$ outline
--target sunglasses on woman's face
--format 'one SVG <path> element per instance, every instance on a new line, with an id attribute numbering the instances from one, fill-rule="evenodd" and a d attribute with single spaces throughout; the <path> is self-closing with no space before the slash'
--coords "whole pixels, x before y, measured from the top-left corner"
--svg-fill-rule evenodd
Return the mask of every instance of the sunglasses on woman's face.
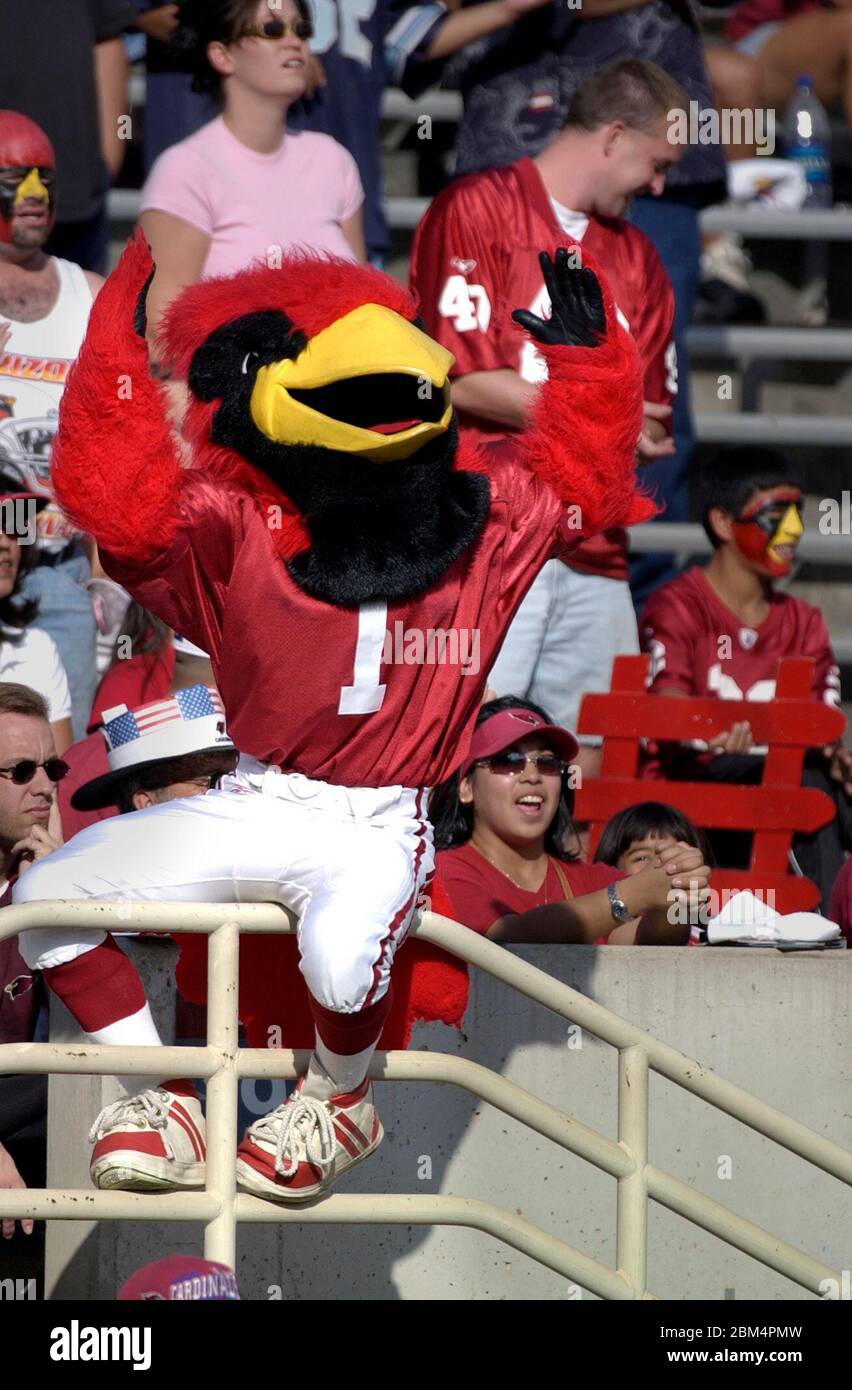
<path id="1" fill-rule="evenodd" d="M 311 21 L 301 17 L 293 21 L 287 21 L 277 18 L 271 18 L 260 25 L 252 27 L 243 31 L 240 37 L 254 37 L 273 40 L 279 39 L 291 32 L 298 40 L 307 41 L 313 36 L 313 25 Z"/>
<path id="2" fill-rule="evenodd" d="M 44 769 L 49 779 L 54 783 L 61 781 L 70 771 L 70 765 L 58 758 L 52 758 L 40 764 L 33 760 L 23 760 L 8 768 L 0 768 L 0 777 L 9 779 L 17 785 L 26 785 L 32 781 L 40 768 Z"/>
<path id="3" fill-rule="evenodd" d="M 514 775 L 524 771 L 528 762 L 533 764 L 542 776 L 560 776 L 567 771 L 567 765 L 553 753 L 545 752 L 534 754 L 525 754 L 517 750 L 510 750 L 481 760 L 477 765 L 487 767 L 493 772 L 499 775 Z"/>

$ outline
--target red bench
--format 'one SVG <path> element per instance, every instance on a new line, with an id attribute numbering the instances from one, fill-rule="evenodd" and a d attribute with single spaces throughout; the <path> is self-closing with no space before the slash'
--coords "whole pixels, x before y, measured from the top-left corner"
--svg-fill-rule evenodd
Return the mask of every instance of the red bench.
<path id="1" fill-rule="evenodd" d="M 750 867 L 745 870 L 717 869 L 712 877 L 715 890 L 749 889 L 774 892 L 774 907 L 782 913 L 812 909 L 819 901 L 819 892 L 812 880 L 789 873 L 788 855 L 794 832 L 812 833 L 830 821 L 835 807 L 824 791 L 800 786 L 806 749 L 835 742 L 844 734 L 845 719 L 839 710 L 817 702 L 811 697 L 812 660 L 788 658 L 780 661 L 775 696 L 771 702 L 731 701 L 705 697 L 673 698 L 646 693 L 647 656 L 621 656 L 615 660 L 610 693 L 585 694 L 579 712 L 578 733 L 604 736 L 600 777 L 585 780 L 576 793 L 575 819 L 591 824 L 590 853 L 594 851 L 605 823 L 620 810 L 647 800 L 665 801 L 690 817 L 699 827 L 750 831 L 754 835 Z M 750 722 L 755 744 L 768 746 L 761 785 L 746 786 L 642 779 L 637 776 L 640 740 L 707 740 L 742 720 Z"/>

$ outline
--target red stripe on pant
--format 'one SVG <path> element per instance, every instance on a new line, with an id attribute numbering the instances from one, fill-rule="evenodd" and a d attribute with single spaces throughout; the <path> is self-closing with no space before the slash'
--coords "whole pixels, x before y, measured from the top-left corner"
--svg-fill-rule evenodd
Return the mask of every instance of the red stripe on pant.
<path id="1" fill-rule="evenodd" d="M 425 851 L 426 843 L 426 826 L 424 821 L 420 819 L 417 849 L 415 853 L 413 868 L 414 885 L 411 893 L 405 904 L 395 915 L 382 941 L 379 955 L 372 972 L 373 981 L 365 1000 L 365 1007 L 372 1005 L 381 980 L 381 971 L 387 951 L 401 925 L 410 913 L 417 899 L 419 892 L 417 882 L 419 867 Z M 422 813 L 422 802 L 424 794 L 422 789 L 418 792 L 414 814 L 419 817 Z"/>

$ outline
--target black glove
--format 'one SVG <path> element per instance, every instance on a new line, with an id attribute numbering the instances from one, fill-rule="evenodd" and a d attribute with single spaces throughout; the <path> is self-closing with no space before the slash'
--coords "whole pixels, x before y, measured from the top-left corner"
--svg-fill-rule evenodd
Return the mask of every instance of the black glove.
<path id="1" fill-rule="evenodd" d="M 524 308 L 512 312 L 512 319 L 540 342 L 555 345 L 596 347 L 605 335 L 606 323 L 601 287 L 593 271 L 575 266 L 574 257 L 564 248 L 558 248 L 553 262 L 547 252 L 540 252 L 539 260 L 552 309 L 552 317 L 545 321 Z"/>

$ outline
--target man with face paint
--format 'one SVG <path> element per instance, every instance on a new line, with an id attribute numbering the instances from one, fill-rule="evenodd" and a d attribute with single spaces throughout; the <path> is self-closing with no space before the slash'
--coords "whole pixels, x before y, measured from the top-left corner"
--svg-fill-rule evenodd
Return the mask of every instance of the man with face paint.
<path id="1" fill-rule="evenodd" d="M 643 649 L 651 655 L 651 692 L 671 696 L 715 696 L 721 699 L 765 701 L 774 697 L 778 663 L 784 656 L 813 658 L 813 699 L 837 706 L 841 702 L 839 673 L 824 619 L 817 608 L 774 587 L 776 581 L 791 573 L 803 531 L 803 494 L 783 456 L 769 449 L 745 447 L 728 451 L 707 462 L 701 482 L 703 524 L 714 550 L 706 567 L 694 567 L 653 594 L 639 619 Z M 852 753 L 841 745 L 811 751 L 804 774 L 804 784 L 821 786 L 837 802 L 837 818 L 815 836 L 798 838 L 795 855 L 803 871 L 821 885 L 824 905 L 843 860 L 843 850 L 852 844 Z M 765 749 L 754 747 L 749 722 L 735 722 L 702 752 L 675 745 L 661 745 L 649 756 L 645 775 L 738 782 L 759 782 Z"/>
<path id="2" fill-rule="evenodd" d="M 82 534 L 70 525 L 52 497 L 50 482 L 51 452 L 65 380 L 85 335 L 91 304 L 103 278 L 71 262 L 46 254 L 44 248 L 56 218 L 54 151 L 41 127 L 19 112 L 0 110 L 0 401 L 0 459 L 5 470 L 20 479 L 22 489 L 52 500 L 37 515 L 37 564 L 27 577 L 26 596 L 39 600 L 39 625 L 49 632 L 58 647 L 70 681 L 75 737 L 83 736 L 96 685 L 95 622 L 85 584 L 91 573 Z"/>

